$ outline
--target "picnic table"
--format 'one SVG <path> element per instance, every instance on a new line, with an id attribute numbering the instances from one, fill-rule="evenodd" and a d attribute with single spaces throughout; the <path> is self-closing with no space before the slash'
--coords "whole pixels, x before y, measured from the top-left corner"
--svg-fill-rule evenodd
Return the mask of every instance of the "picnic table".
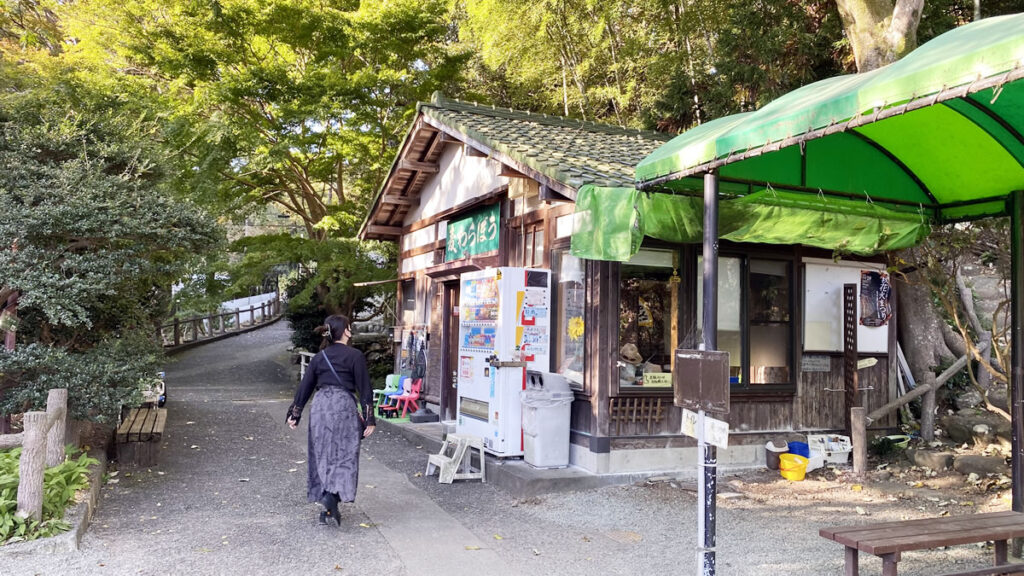
<path id="1" fill-rule="evenodd" d="M 1024 512 L 1005 511 L 961 516 L 954 516 L 851 526 L 822 528 L 819 533 L 822 537 L 845 545 L 845 576 L 859 576 L 859 552 L 865 552 L 881 557 L 883 565 L 883 576 L 897 576 L 897 566 L 900 561 L 902 552 L 990 541 L 994 542 L 994 566 L 943 575 L 948 576 L 976 576 L 1024 574 L 1024 565 L 1008 565 L 1007 550 L 1008 540 L 1024 536 Z"/>

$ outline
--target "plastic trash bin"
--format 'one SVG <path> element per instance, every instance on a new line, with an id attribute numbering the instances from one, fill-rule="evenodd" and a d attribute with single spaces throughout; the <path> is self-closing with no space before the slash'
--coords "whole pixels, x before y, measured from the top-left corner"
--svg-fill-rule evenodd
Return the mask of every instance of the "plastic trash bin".
<path id="1" fill-rule="evenodd" d="M 557 468 L 569 466 L 569 441 L 570 407 L 574 397 L 567 380 L 560 375 L 547 372 L 527 371 L 527 387 L 521 394 L 523 412 L 524 462 L 538 468 Z"/>

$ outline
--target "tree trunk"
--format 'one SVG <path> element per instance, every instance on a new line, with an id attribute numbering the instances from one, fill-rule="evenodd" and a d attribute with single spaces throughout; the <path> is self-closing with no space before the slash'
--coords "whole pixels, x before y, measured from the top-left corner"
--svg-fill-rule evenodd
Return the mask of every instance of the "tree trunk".
<path id="1" fill-rule="evenodd" d="M 918 382 L 923 382 L 923 374 L 934 373 L 935 367 L 941 364 L 943 360 L 953 361 L 958 355 L 951 351 L 944 336 L 945 332 L 950 330 L 947 324 L 937 313 L 933 305 L 928 287 L 922 284 L 913 284 L 894 278 L 894 286 L 899 292 L 900 313 L 897 315 L 900 340 L 910 370 Z"/>
<path id="2" fill-rule="evenodd" d="M 894 62 L 917 46 L 916 30 L 920 21 L 924 0 L 897 0 L 894 6 L 892 0 L 837 0 L 837 5 L 843 22 L 844 30 L 854 54 L 858 72 L 870 71 Z"/>

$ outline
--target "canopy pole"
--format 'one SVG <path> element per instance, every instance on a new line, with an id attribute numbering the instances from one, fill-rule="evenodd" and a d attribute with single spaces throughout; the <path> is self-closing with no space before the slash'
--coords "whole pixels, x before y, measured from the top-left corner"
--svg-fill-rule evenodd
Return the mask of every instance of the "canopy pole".
<path id="1" fill-rule="evenodd" d="M 1024 513 L 1024 432 L 1024 349 L 1024 280 L 1024 199 L 1024 189 L 1012 192 L 1010 200 L 1011 232 L 1011 365 L 1010 384 L 1012 443 L 1012 458 L 1011 462 L 1012 474 L 1012 510 Z"/>
<path id="2" fill-rule="evenodd" d="M 717 350 L 718 286 L 718 195 L 719 189 L 718 176 L 714 171 L 704 175 L 703 264 L 703 348 L 708 351 Z M 716 510 L 717 456 L 715 446 L 706 443 L 703 435 L 705 414 L 704 409 L 699 409 L 697 422 L 698 440 L 698 451 L 702 456 L 701 468 L 703 481 L 698 484 L 698 499 L 700 506 L 698 517 L 698 563 L 701 576 L 714 576 L 716 568 Z"/>

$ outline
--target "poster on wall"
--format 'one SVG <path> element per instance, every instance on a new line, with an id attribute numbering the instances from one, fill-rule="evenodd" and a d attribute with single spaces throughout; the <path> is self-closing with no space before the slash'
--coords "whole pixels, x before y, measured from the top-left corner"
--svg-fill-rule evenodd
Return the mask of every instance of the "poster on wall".
<path id="1" fill-rule="evenodd" d="M 860 286 L 861 314 L 860 322 L 862 326 L 875 327 L 886 326 L 892 314 L 891 301 L 891 286 L 888 274 L 878 271 L 862 270 Z"/>

